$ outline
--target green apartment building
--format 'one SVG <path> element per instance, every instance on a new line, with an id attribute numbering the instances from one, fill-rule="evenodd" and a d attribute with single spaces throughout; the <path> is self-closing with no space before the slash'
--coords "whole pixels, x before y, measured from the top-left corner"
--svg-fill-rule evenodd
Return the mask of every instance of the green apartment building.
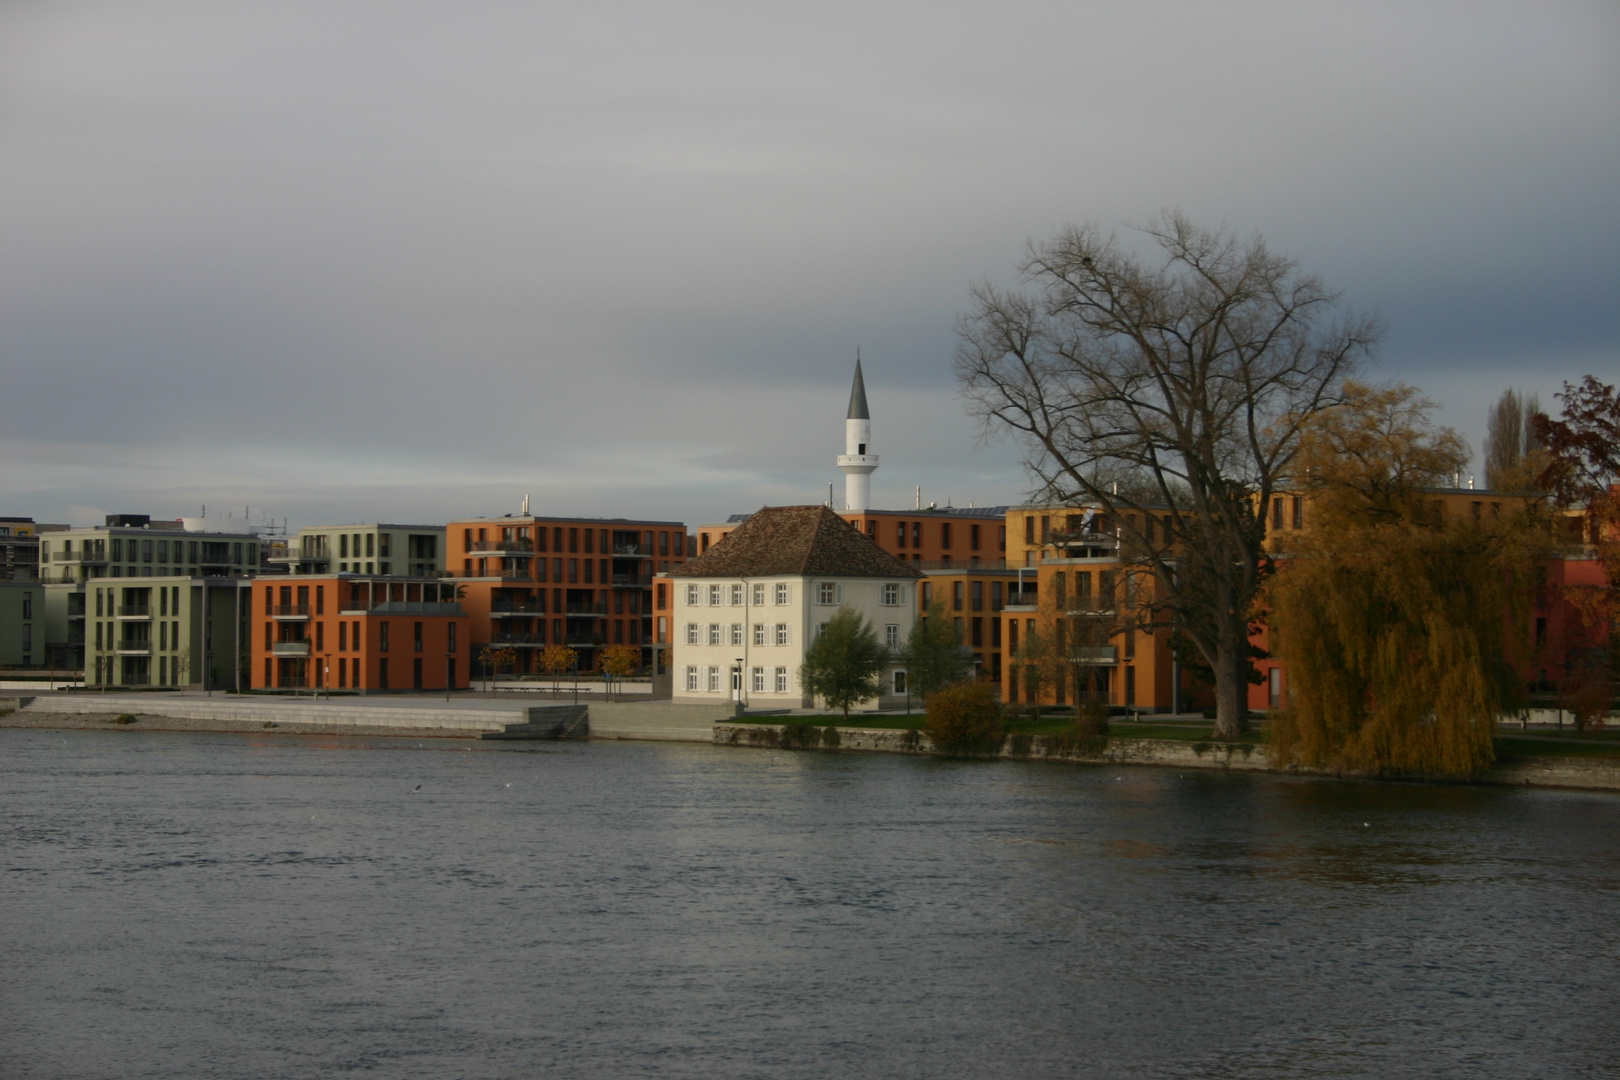
<path id="1" fill-rule="evenodd" d="M 233 689 L 246 686 L 246 631 L 250 625 L 253 581 L 249 578 L 177 578 L 173 576 L 97 578 L 83 586 L 83 650 L 86 687 L 128 687 L 151 686 Z"/>
<path id="2" fill-rule="evenodd" d="M 22 668 L 42 666 L 45 661 L 45 647 L 44 588 L 39 582 L 23 580 L 0 580 L 0 668 Z"/>
<path id="3" fill-rule="evenodd" d="M 437 577 L 443 573 L 446 528 L 442 526 L 366 523 L 302 528 L 288 543 L 285 554 L 272 555 L 270 563 L 285 565 L 289 573 L 303 575 L 337 573 Z"/>

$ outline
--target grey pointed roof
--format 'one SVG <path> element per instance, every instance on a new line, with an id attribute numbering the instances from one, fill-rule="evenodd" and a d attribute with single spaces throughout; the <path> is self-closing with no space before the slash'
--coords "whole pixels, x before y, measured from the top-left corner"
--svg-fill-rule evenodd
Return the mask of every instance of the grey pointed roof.
<path id="1" fill-rule="evenodd" d="M 847 419 L 870 419 L 859 356 L 857 360 Z"/>
<path id="2" fill-rule="evenodd" d="M 763 507 L 701 555 L 668 571 L 671 577 L 805 576 L 921 578 L 920 570 L 888 553 L 826 506 Z"/>

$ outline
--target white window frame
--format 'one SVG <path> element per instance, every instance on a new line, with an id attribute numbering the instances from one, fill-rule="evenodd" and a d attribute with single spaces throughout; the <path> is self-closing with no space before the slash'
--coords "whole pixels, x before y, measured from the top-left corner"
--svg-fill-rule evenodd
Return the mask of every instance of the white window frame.
<path id="1" fill-rule="evenodd" d="M 766 683 L 765 668 L 756 666 L 751 669 L 751 691 L 757 693 L 763 693 L 766 689 Z"/>
<path id="2" fill-rule="evenodd" d="M 761 647 L 767 645 L 767 635 L 766 624 L 753 624 L 753 645 Z"/>
<path id="3" fill-rule="evenodd" d="M 788 682 L 788 669 L 785 667 L 775 667 L 775 692 L 780 693 L 787 693 L 789 689 Z"/>
<path id="4" fill-rule="evenodd" d="M 690 621 L 686 626 L 686 644 L 691 645 L 696 645 L 700 644 L 700 635 L 699 624 Z"/>
<path id="5" fill-rule="evenodd" d="M 686 668 L 686 689 L 690 692 L 697 692 L 699 689 L 699 680 L 698 667 L 694 665 L 688 665 Z"/>
<path id="6" fill-rule="evenodd" d="M 752 587 L 752 602 L 753 606 L 764 606 L 765 602 L 766 588 L 764 584 L 760 583 L 755 583 Z"/>
<path id="7" fill-rule="evenodd" d="M 708 588 L 708 602 L 710 606 L 720 606 L 722 603 L 722 586 L 718 584 L 711 584 Z"/>
<path id="8" fill-rule="evenodd" d="M 712 623 L 708 625 L 708 634 L 707 643 L 712 646 L 717 646 L 722 644 L 721 629 L 721 624 L 716 623 Z"/>
<path id="9" fill-rule="evenodd" d="M 888 649 L 898 649 L 900 646 L 900 628 L 898 624 L 885 624 L 885 644 Z"/>
<path id="10" fill-rule="evenodd" d="M 686 606 L 699 606 L 700 602 L 700 586 L 696 584 L 688 584 L 686 587 Z"/>
<path id="11" fill-rule="evenodd" d="M 779 623 L 775 625 L 775 644 L 779 646 L 785 646 L 791 644 L 789 628 L 789 624 L 785 623 Z"/>
<path id="12" fill-rule="evenodd" d="M 745 628 L 743 623 L 732 623 L 730 633 L 730 644 L 734 646 L 740 646 L 744 644 L 744 636 Z"/>
<path id="13" fill-rule="evenodd" d="M 896 583 L 884 583 L 882 587 L 882 598 L 880 602 L 884 606 L 900 606 L 904 601 L 902 586 Z"/>
<path id="14" fill-rule="evenodd" d="M 783 582 L 775 584 L 774 595 L 774 603 L 777 605 L 786 605 L 790 603 L 790 588 L 789 583 Z"/>
<path id="15" fill-rule="evenodd" d="M 744 586 L 741 584 L 733 584 L 730 588 L 730 606 L 744 606 Z"/>
<path id="16" fill-rule="evenodd" d="M 830 606 L 839 603 L 840 586 L 832 582 L 818 582 L 816 590 L 816 605 L 821 606 Z"/>
<path id="17" fill-rule="evenodd" d="M 712 665 L 707 668 L 707 682 L 708 690 L 712 692 L 719 692 L 721 688 L 720 686 L 721 676 L 721 667 Z"/>

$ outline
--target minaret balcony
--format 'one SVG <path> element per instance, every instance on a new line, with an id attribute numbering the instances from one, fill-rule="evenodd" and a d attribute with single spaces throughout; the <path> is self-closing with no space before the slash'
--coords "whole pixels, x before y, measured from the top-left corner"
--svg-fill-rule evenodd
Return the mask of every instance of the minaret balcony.
<path id="1" fill-rule="evenodd" d="M 846 455 L 837 456 L 837 466 L 842 469 L 850 468 L 863 469 L 868 471 L 875 470 L 879 465 L 879 457 L 875 455 Z"/>

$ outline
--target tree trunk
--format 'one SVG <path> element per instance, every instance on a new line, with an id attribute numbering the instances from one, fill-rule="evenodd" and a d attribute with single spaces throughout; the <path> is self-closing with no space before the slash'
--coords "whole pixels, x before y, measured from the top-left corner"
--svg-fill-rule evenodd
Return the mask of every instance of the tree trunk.
<path id="1" fill-rule="evenodd" d="M 1235 635 L 1229 627 L 1219 648 L 1215 667 L 1217 715 L 1213 735 L 1219 739 L 1236 738 L 1248 730 L 1247 715 L 1248 668 L 1246 626 L 1241 626 Z"/>

